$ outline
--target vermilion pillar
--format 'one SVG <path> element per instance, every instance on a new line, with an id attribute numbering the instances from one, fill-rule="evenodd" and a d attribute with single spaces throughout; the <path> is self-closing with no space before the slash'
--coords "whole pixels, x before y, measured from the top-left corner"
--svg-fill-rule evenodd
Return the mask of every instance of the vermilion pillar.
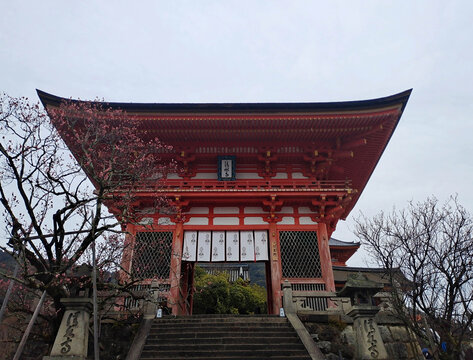
<path id="1" fill-rule="evenodd" d="M 131 272 L 132 260 L 134 243 L 135 235 L 135 230 L 133 225 L 129 224 L 126 227 L 126 233 L 124 243 L 124 247 L 121 262 L 121 268 L 123 269 L 120 273 L 120 278 L 123 282 L 128 279 Z"/>
<path id="2" fill-rule="evenodd" d="M 170 267 L 170 293 L 168 299 L 168 304 L 172 309 L 172 314 L 177 315 L 181 314 L 183 310 L 181 309 L 183 301 L 181 297 L 180 285 L 181 273 L 181 264 L 183 241 L 183 226 L 182 222 L 177 222 L 172 247 Z"/>
<path id="3" fill-rule="evenodd" d="M 277 227 L 275 222 L 271 222 L 269 226 L 270 248 L 270 257 L 271 279 L 272 304 L 268 304 L 268 308 L 270 309 L 270 313 L 274 314 L 278 314 L 279 310 L 282 306 L 281 291 L 281 282 L 282 274 L 280 254 L 279 243 L 277 231 Z"/>
<path id="4" fill-rule="evenodd" d="M 318 226 L 317 234 L 319 250 L 321 266 L 322 273 L 322 277 L 325 283 L 326 290 L 335 292 L 335 288 L 333 272 L 329 244 L 329 240 L 327 231 L 327 227 L 325 223 L 319 223 Z"/>

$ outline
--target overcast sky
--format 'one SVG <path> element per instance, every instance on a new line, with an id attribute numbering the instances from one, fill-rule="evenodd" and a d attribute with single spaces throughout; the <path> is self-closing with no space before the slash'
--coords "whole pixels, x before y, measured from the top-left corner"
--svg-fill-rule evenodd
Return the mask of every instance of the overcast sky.
<path id="1" fill-rule="evenodd" d="M 36 101 L 36 88 L 59 96 L 86 99 L 103 98 L 108 101 L 131 102 L 309 102 L 360 100 L 388 96 L 413 87 L 413 92 L 397 129 L 354 210 L 346 222 L 340 222 L 334 237 L 348 241 L 357 240 L 351 231 L 353 217 L 361 211 L 371 216 L 382 210 L 405 207 L 409 200 L 422 200 L 433 194 L 443 201 L 456 192 L 464 206 L 473 211 L 472 177 L 473 129 L 473 1 L 467 1 L 257 1 L 195 1 L 120 1 L 1 1 L 0 13 L 0 90 L 14 96 L 26 96 Z M 363 265 L 367 255 L 360 252 L 349 265 Z"/>

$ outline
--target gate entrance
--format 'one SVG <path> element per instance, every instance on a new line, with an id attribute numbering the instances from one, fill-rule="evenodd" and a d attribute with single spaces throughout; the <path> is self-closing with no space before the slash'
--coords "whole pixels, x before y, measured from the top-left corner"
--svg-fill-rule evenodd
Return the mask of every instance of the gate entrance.
<path id="1" fill-rule="evenodd" d="M 141 139 L 147 143 L 155 137 L 171 147 L 162 153 L 163 159 L 173 160 L 179 165 L 177 171 L 159 179 L 162 170 L 158 162 L 155 175 L 129 188 L 125 180 L 122 188 L 108 195 L 105 204 L 118 219 L 122 218 L 122 197 L 134 196 L 136 222 L 124 224 L 129 245 L 123 254 L 122 268 L 144 280 L 140 286 L 146 286 L 157 278 L 173 314 L 185 314 L 192 310 L 187 294 L 193 289 L 195 263 L 217 263 L 262 262 L 266 265 L 268 304 L 271 314 L 278 314 L 282 304 L 282 284 L 287 279 L 296 291 L 335 291 L 333 268 L 336 261 L 330 252 L 330 237 L 340 219 L 346 219 L 357 202 L 397 125 L 410 94 L 410 90 L 402 93 L 372 100 L 324 103 L 147 104 L 107 103 L 105 107 L 125 111 L 142 131 Z M 39 92 L 41 100 L 49 111 L 54 110 L 65 99 Z M 166 213 L 157 205 L 164 196 L 174 210 Z M 81 147 L 66 133 L 72 152 L 79 156 Z M 77 124 L 85 123 L 79 116 Z"/>
<path id="2" fill-rule="evenodd" d="M 268 294 L 267 290 L 265 264 L 264 262 L 253 262 L 251 263 L 200 263 L 195 266 L 193 283 L 192 314 L 240 314 L 244 315 L 257 314 L 268 314 L 267 300 Z"/>
<path id="3" fill-rule="evenodd" d="M 267 312 L 271 294 L 271 287 L 269 263 L 268 230 L 219 230 L 205 231 L 184 231 L 184 239 L 182 253 L 183 281 L 180 286 L 186 289 L 185 304 L 187 313 L 194 313 L 194 300 L 199 301 L 197 312 L 209 313 L 213 311 L 218 313 L 253 312 Z M 253 310 L 243 303 L 239 304 L 232 297 L 242 297 L 241 301 L 249 301 L 248 297 L 253 296 L 260 298 L 262 290 L 265 292 L 265 304 L 255 305 Z M 254 284 L 258 273 L 263 275 L 259 285 L 264 285 L 260 287 Z M 194 296 L 196 289 L 198 294 Z"/>

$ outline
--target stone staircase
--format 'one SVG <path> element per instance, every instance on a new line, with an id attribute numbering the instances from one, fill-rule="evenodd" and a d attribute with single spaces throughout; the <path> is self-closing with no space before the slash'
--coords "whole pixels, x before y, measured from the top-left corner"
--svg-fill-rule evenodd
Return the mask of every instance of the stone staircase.
<path id="1" fill-rule="evenodd" d="M 183 317 L 166 317 L 154 320 L 149 333 L 141 355 L 141 360 L 176 359 L 218 359 L 222 360 L 229 359 L 271 359 L 304 360 L 311 359 L 309 355 L 294 329 L 286 318 L 268 315 L 249 316 L 239 315 L 195 315 Z"/>

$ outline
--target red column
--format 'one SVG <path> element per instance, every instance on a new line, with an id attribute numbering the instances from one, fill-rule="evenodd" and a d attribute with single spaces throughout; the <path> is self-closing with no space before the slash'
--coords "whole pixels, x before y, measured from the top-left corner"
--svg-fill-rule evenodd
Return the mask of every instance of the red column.
<path id="1" fill-rule="evenodd" d="M 270 248 L 270 257 L 271 279 L 271 294 L 272 304 L 268 304 L 268 308 L 270 313 L 275 314 L 279 314 L 279 310 L 282 306 L 282 302 L 281 283 L 282 274 L 280 254 L 279 241 L 277 231 L 277 227 L 275 222 L 271 222 L 269 226 Z"/>
<path id="2" fill-rule="evenodd" d="M 333 272 L 329 244 L 329 240 L 327 231 L 327 227 L 325 223 L 319 223 L 318 226 L 317 236 L 318 240 L 320 258 L 322 274 L 322 277 L 325 283 L 326 289 L 328 291 L 335 291 L 335 288 Z"/>
<path id="3" fill-rule="evenodd" d="M 131 271 L 133 251 L 134 241 L 135 237 L 135 233 L 134 226 L 129 223 L 126 227 L 126 233 L 124 243 L 124 247 L 121 262 L 121 268 L 124 270 L 121 270 L 119 276 L 121 281 L 125 281 L 129 279 L 129 275 Z"/>
<path id="4" fill-rule="evenodd" d="M 183 300 L 181 296 L 180 286 L 181 274 L 181 264 L 183 241 L 183 225 L 181 221 L 176 224 L 176 229 L 174 235 L 171 254 L 170 273 L 170 293 L 168 299 L 168 304 L 172 309 L 172 315 L 178 315 L 183 312 L 182 307 Z"/>

